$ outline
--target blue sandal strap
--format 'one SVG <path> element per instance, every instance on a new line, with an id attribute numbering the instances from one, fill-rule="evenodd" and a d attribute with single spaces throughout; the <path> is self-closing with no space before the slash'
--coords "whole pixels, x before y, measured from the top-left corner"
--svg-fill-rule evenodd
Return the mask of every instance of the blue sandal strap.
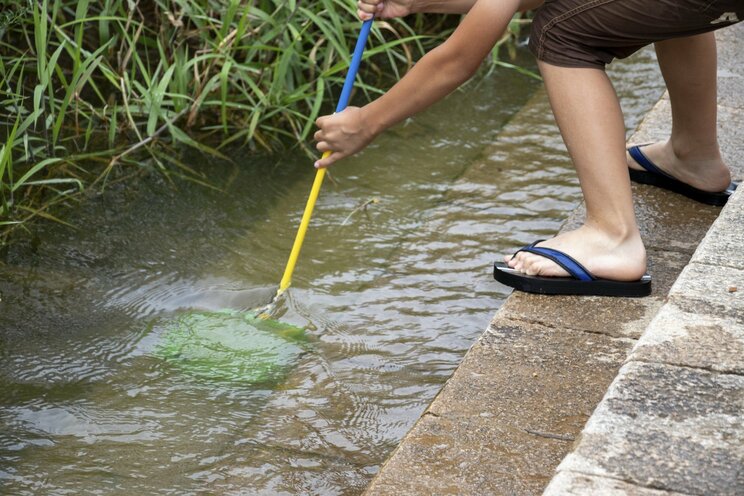
<path id="1" fill-rule="evenodd" d="M 581 281 L 592 281 L 597 278 L 581 264 L 569 255 L 557 250 L 545 247 L 539 247 L 534 245 L 544 240 L 539 240 L 518 250 L 515 255 L 522 251 L 535 254 L 546 258 L 556 263 L 569 273 L 570 276 Z"/>
<path id="2" fill-rule="evenodd" d="M 535 247 L 538 243 L 545 241 L 544 239 L 540 239 L 533 242 L 521 248 L 514 252 L 511 258 L 513 258 L 519 253 L 524 251 L 525 252 L 530 252 L 531 249 Z"/>
<path id="3" fill-rule="evenodd" d="M 659 168 L 642 152 L 640 144 L 629 148 L 628 147 L 628 152 L 635 161 L 647 171 L 653 173 L 672 179 L 676 179 Z"/>

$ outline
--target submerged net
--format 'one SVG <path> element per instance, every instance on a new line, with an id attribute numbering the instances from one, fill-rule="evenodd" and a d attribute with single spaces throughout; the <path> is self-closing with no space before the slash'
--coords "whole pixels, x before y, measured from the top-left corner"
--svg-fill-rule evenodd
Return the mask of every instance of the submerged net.
<path id="1" fill-rule="evenodd" d="M 304 329 L 272 320 L 260 318 L 252 314 L 237 312 L 192 312 L 183 314 L 167 324 L 161 340 L 155 349 L 155 354 L 189 375 L 202 379 L 243 383 L 271 383 L 281 381 L 304 351 L 303 343 L 307 343 Z"/>

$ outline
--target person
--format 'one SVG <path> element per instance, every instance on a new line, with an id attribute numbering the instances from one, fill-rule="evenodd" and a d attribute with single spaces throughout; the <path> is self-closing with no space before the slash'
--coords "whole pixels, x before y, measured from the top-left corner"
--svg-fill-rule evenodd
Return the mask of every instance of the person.
<path id="1" fill-rule="evenodd" d="M 738 22 L 744 15 L 744 0 L 683 0 L 650 2 L 640 0 L 494 0 L 359 0 L 357 13 L 361 19 L 394 17 L 416 12 L 467 13 L 447 41 L 429 52 L 383 96 L 362 107 L 349 107 L 341 113 L 318 118 L 315 136 L 318 152 L 333 151 L 329 157 L 316 161 L 315 167 L 326 167 L 365 148 L 380 132 L 439 101 L 474 74 L 517 12 L 536 9 L 528 45 L 537 58 L 554 116 L 578 175 L 587 210 L 585 223 L 579 228 L 530 245 L 494 264 L 495 279 L 524 291 L 557 294 L 640 296 L 650 294 L 650 278 L 646 273 L 646 253 L 635 218 L 629 177 L 676 191 L 703 202 L 722 205 L 735 186 L 718 148 L 716 124 L 716 46 L 713 30 Z M 625 57 L 654 42 L 658 60 L 671 99 L 672 128 L 669 140 L 626 150 L 624 122 L 619 102 L 604 67 L 614 59 Z"/>

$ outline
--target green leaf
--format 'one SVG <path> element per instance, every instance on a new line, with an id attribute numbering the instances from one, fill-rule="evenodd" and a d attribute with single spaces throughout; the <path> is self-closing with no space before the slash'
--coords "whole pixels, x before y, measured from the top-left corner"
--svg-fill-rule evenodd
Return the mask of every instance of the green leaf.
<path id="1" fill-rule="evenodd" d="M 158 122 L 160 118 L 163 114 L 162 109 L 163 97 L 170 82 L 175 69 L 175 65 L 171 65 L 167 70 L 157 85 L 151 93 L 150 111 L 147 124 L 146 133 L 149 137 L 155 133 Z"/>
<path id="2" fill-rule="evenodd" d="M 229 99 L 228 94 L 228 89 L 229 75 L 232 65 L 232 60 L 227 60 L 223 66 L 221 72 L 221 118 L 223 126 L 224 132 L 227 133 L 227 108 L 226 103 Z"/>
<path id="3" fill-rule="evenodd" d="M 170 133 L 176 140 L 203 152 L 208 154 L 225 160 L 229 160 L 229 158 L 217 150 L 194 140 L 178 127 L 168 122 L 168 129 Z"/>
<path id="4" fill-rule="evenodd" d="M 314 101 L 311 113 L 308 117 L 306 124 L 302 132 L 301 139 L 305 140 L 313 128 L 315 121 L 318 116 L 323 99 L 325 86 L 325 82 L 323 78 L 319 78 L 316 82 L 316 97 Z"/>
<path id="5" fill-rule="evenodd" d="M 61 158 L 48 158 L 43 160 L 36 164 L 32 167 L 12 186 L 11 190 L 15 191 L 26 183 L 30 177 L 49 166 L 50 165 L 61 162 Z"/>

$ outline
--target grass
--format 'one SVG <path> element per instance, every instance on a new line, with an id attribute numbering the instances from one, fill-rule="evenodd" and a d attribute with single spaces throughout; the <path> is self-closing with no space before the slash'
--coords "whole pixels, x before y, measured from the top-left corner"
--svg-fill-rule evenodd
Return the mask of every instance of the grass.
<path id="1" fill-rule="evenodd" d="M 255 0 L 249 1 L 227 0 L 24 0 L 0 13 L 0 125 L 7 135 L 0 151 L 0 243 L 6 243 L 15 231 L 28 231 L 28 221 L 40 217 L 63 222 L 52 214 L 58 205 L 74 203 L 83 191 L 104 187 L 108 181 L 121 180 L 144 170 L 158 170 L 168 178 L 179 176 L 209 186 L 209 180 L 178 160 L 177 147 L 186 146 L 220 157 L 225 146 L 238 144 L 270 151 L 293 143 L 313 153 L 307 141 L 319 113 L 329 110 L 349 63 L 351 46 L 360 28 L 351 0 Z M 454 26 L 453 20 L 442 15 L 376 22 L 365 56 L 364 70 L 356 86 L 370 98 L 378 93 L 430 47 L 442 40 Z M 500 57 L 501 48 L 510 48 L 522 22 L 515 20 L 511 32 L 495 50 L 491 66 L 511 65 Z"/>

